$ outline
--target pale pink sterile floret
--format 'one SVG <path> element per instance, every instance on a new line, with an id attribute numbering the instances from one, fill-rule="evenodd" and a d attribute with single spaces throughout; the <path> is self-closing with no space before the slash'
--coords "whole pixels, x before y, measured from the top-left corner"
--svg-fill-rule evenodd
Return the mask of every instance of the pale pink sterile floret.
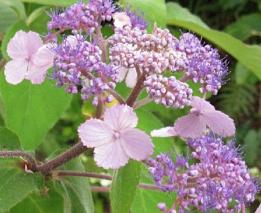
<path id="1" fill-rule="evenodd" d="M 52 67 L 54 55 L 50 49 L 50 44 L 44 44 L 39 34 L 31 31 L 27 32 L 22 31 L 18 31 L 8 44 L 7 48 L 7 52 L 11 60 L 5 66 L 5 71 L 4 71 L 7 82 L 11 84 L 16 84 L 20 83 L 25 79 L 30 80 L 34 84 L 40 84 L 44 81 L 48 68 Z"/>
<path id="2" fill-rule="evenodd" d="M 151 135 L 155 137 L 164 137 L 179 136 L 183 138 L 197 138 L 205 134 L 208 128 L 214 133 L 221 136 L 226 137 L 235 135 L 235 125 L 233 120 L 229 116 L 222 112 L 215 109 L 215 107 L 205 100 L 201 98 L 197 97 L 193 97 L 191 103 L 192 107 L 189 114 L 185 116 L 178 118 L 173 127 L 168 127 L 158 130 L 151 131 Z"/>
<path id="3" fill-rule="evenodd" d="M 124 12 L 117 12 L 113 14 L 114 24 L 115 27 L 117 28 L 121 28 L 127 25 L 130 26 L 131 26 L 131 21 L 129 16 Z"/>
<path id="4" fill-rule="evenodd" d="M 104 116 L 104 120 L 96 119 L 90 119 L 81 125 L 78 130 L 79 136 L 85 147 L 94 148 L 94 160 L 96 161 L 97 165 L 106 169 L 116 169 L 127 164 L 128 160 L 131 159 L 137 160 L 139 161 L 147 159 L 153 152 L 153 147 L 154 147 L 150 138 L 146 133 L 136 128 L 138 121 L 137 115 L 135 113 L 132 108 L 126 105 L 118 105 L 113 107 L 106 110 Z"/>
<path id="5" fill-rule="evenodd" d="M 118 79 L 120 83 L 121 81 L 125 80 L 126 86 L 130 88 L 134 88 L 137 82 L 137 72 L 135 68 L 129 68 L 121 67 L 119 70 Z"/>

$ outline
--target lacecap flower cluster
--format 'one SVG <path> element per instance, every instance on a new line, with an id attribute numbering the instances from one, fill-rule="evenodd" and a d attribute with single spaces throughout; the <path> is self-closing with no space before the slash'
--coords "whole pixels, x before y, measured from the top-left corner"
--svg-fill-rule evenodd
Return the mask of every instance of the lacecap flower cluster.
<path id="1" fill-rule="evenodd" d="M 92 118 L 84 122 L 78 129 L 79 137 L 83 145 L 89 148 L 94 148 L 94 159 L 98 166 L 108 169 L 117 169 L 127 164 L 128 160 L 146 161 L 155 182 L 163 191 L 176 192 L 177 198 L 172 207 L 168 208 L 163 202 L 158 205 L 161 211 L 167 213 L 173 213 L 177 210 L 181 213 L 193 208 L 203 212 L 214 209 L 220 212 L 229 213 L 243 210 L 248 203 L 253 201 L 258 189 L 256 182 L 250 175 L 233 141 L 224 144 L 225 137 L 235 136 L 235 125 L 233 120 L 202 98 L 193 96 L 193 91 L 187 82 L 198 83 L 202 94 L 210 93 L 216 95 L 224 82 L 228 72 L 226 59 L 220 56 L 218 50 L 205 43 L 192 33 L 182 33 L 178 38 L 172 35 L 168 29 L 162 29 L 155 24 L 151 32 L 146 31 L 148 25 L 143 17 L 136 14 L 129 9 L 125 10 L 116 7 L 111 0 L 90 0 L 89 3 L 79 2 L 63 10 L 53 11 L 50 15 L 50 20 L 48 24 L 48 33 L 44 40 L 36 33 L 19 31 L 10 41 L 7 48 L 7 52 L 11 59 L 5 66 L 5 76 L 8 83 L 15 84 L 20 83 L 24 80 L 29 80 L 34 84 L 40 84 L 45 80 L 49 68 L 53 68 L 51 77 L 59 87 L 64 87 L 66 92 L 73 94 L 81 94 L 82 100 L 90 100 L 99 107 L 97 118 Z M 142 89 L 147 91 L 148 97 L 156 103 L 173 108 L 191 107 L 190 112 L 176 121 L 174 126 L 152 131 L 151 136 L 170 137 L 180 137 L 186 141 L 193 157 L 189 160 L 181 156 L 176 156 L 175 162 L 167 154 L 162 154 L 154 158 L 149 158 L 153 153 L 154 146 L 150 136 L 137 128 L 138 118 L 133 108 Z M 125 79 L 126 86 L 132 88 L 131 94 L 127 100 L 123 100 L 115 89 L 117 84 Z M 104 37 L 101 30 L 104 25 L 109 25 L 115 32 L 108 38 Z M 115 98 L 122 103 L 104 110 L 107 102 L 111 102 Z"/>

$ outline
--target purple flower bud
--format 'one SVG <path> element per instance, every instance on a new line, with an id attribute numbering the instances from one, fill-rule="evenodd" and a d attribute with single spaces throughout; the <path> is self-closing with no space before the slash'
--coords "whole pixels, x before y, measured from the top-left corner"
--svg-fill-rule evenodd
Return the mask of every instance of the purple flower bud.
<path id="1" fill-rule="evenodd" d="M 192 97 L 192 91 L 187 84 L 179 81 L 173 76 L 169 77 L 164 77 L 161 75 L 150 75 L 152 76 L 148 76 L 144 84 L 149 95 L 156 103 L 160 103 L 168 107 L 181 108 L 185 106 L 190 104 L 190 101 Z"/>

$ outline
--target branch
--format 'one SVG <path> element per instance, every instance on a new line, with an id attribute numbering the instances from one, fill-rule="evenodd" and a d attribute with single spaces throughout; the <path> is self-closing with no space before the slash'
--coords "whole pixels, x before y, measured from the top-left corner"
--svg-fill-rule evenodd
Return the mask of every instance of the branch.
<path id="1" fill-rule="evenodd" d="M 85 177 L 101 179 L 111 180 L 113 179 L 112 176 L 108 175 L 94 173 L 88 172 L 79 172 L 64 170 L 56 170 L 58 171 L 54 171 L 54 175 L 60 176 L 68 176 Z M 159 186 L 148 184 L 142 183 L 137 186 L 140 188 L 150 190 L 161 190 Z M 108 187 L 100 187 L 94 186 L 96 187 L 92 187 L 93 191 L 100 192 L 105 192 L 110 190 L 110 188 Z"/>
<path id="2" fill-rule="evenodd" d="M 64 170 L 56 170 L 58 171 L 54 171 L 55 175 L 60 176 L 70 176 L 87 177 L 101 179 L 112 180 L 112 177 L 108 175 L 99 174 L 95 173 L 87 172 L 79 172 Z"/>
<path id="3" fill-rule="evenodd" d="M 147 97 L 143 99 L 138 101 L 134 104 L 134 109 L 137 109 L 141 107 L 150 103 L 151 101 L 152 103 L 152 99 L 149 97 Z"/>
<path id="4" fill-rule="evenodd" d="M 91 190 L 94 192 L 108 192 L 112 189 L 110 187 L 100 186 L 91 186 Z M 154 185 L 146 184 L 139 184 L 138 187 L 142 189 L 149 190 L 154 190 L 159 191 L 162 190 L 158 187 Z"/>
<path id="5" fill-rule="evenodd" d="M 106 91 L 108 91 L 108 93 L 109 93 L 121 104 L 125 104 L 125 100 L 115 91 L 111 89 L 110 89 Z"/>
<path id="6" fill-rule="evenodd" d="M 128 105 L 132 107 L 134 104 L 140 93 L 143 88 L 144 85 L 143 84 L 146 77 L 145 73 L 144 72 L 138 80 L 133 90 L 132 91 L 132 92 L 128 98 L 126 102 L 127 104 Z"/>
<path id="7" fill-rule="evenodd" d="M 16 158 L 23 158 L 28 164 L 28 168 L 34 172 L 37 171 L 37 164 L 34 158 L 29 154 L 25 152 L 17 150 L 18 151 L 0 151 L 0 158 L 9 158 L 7 157 Z"/>
<path id="8" fill-rule="evenodd" d="M 66 163 L 72 159 L 78 156 L 83 153 L 87 150 L 87 147 L 83 146 L 84 145 L 80 142 L 79 142 L 76 144 L 68 150 L 58 156 L 54 159 L 47 162 L 37 167 L 37 171 L 38 171 L 45 175 L 49 175 L 52 170 Z"/>

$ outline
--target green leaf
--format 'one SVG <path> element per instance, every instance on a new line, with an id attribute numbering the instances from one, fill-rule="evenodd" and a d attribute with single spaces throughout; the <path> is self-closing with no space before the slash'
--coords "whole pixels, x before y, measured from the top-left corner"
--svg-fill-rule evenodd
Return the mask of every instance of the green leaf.
<path id="1" fill-rule="evenodd" d="M 51 0 L 21 0 L 24 2 L 31 3 L 35 3 L 45 5 L 55 6 L 64 7 L 69 6 L 79 1 L 77 0 L 61 0 L 57 1 Z"/>
<path id="2" fill-rule="evenodd" d="M 88 180 L 86 177 L 63 177 L 58 183 L 58 181 L 54 183 L 57 191 L 63 198 L 64 200 L 64 213 L 75 213 L 73 212 L 82 213 L 94 213 L 94 206 L 92 197 L 91 190 Z M 74 159 L 74 160 L 64 166 L 64 169 L 68 170 L 81 171 L 85 171 L 80 159 Z"/>
<path id="3" fill-rule="evenodd" d="M 166 26 L 166 20 L 167 12 L 165 2 L 164 0 L 120 0 L 120 3 L 126 7 L 130 6 L 132 8 L 131 9 L 135 10 L 138 14 L 143 15 L 143 13 L 145 18 L 148 22 L 149 20 L 150 28 L 156 23 L 160 26 L 162 27 Z"/>
<path id="4" fill-rule="evenodd" d="M 37 21 L 37 19 L 43 15 L 49 7 L 45 6 L 41 6 L 43 7 L 40 7 L 34 10 L 27 19 L 26 22 L 29 27 L 33 22 Z M 46 26 L 41 26 L 44 27 L 46 28 Z"/>
<path id="5" fill-rule="evenodd" d="M 55 191 L 51 188 L 49 190 L 48 188 L 46 193 L 42 192 L 43 193 L 35 193 L 29 196 L 13 208 L 11 209 L 10 213 L 46 213 L 44 212 L 53 213 L 57 213 L 57 212 L 61 213 L 64 211 L 63 208 L 63 200 L 61 196 Z"/>
<path id="6" fill-rule="evenodd" d="M 216 30 L 209 29 L 200 25 L 195 23 L 196 22 L 187 21 L 185 17 L 181 14 L 178 16 L 175 15 L 178 9 L 177 4 L 172 3 L 168 3 L 167 6 L 168 15 L 167 22 L 170 25 L 174 25 L 188 29 L 200 35 L 223 49 L 238 60 L 242 64 L 251 71 L 257 76 L 261 79 L 261 71 L 260 67 L 261 61 L 261 47 L 256 45 L 248 45 L 243 43 L 239 40 L 226 33 L 221 32 Z"/>
<path id="7" fill-rule="evenodd" d="M 18 21 L 9 28 L 4 37 L 1 45 L 1 52 L 4 58 L 7 60 L 9 59 L 9 57 L 6 51 L 7 50 L 7 46 L 10 40 L 15 34 L 17 31 L 22 30 L 28 30 L 28 28 L 25 22 L 23 21 Z"/>
<path id="8" fill-rule="evenodd" d="M 111 193 L 110 198 L 111 196 L 111 205 L 112 213 L 129 213 L 132 203 L 134 199 L 137 186 L 139 182 L 140 176 L 141 166 L 140 168 L 140 163 L 135 161 L 129 161 L 129 163 L 125 166 L 124 167 L 117 170 L 114 175 L 113 178 Z"/>
<path id="9" fill-rule="evenodd" d="M 258 14 L 254 13 L 252 14 L 246 15 L 241 17 L 235 22 L 229 25 L 225 28 L 225 32 L 226 32 L 237 38 L 241 40 L 245 40 L 252 36 L 259 35 L 261 35 L 261 24 L 260 26 L 261 18 L 261 14 Z"/>
<path id="10" fill-rule="evenodd" d="M 6 82 L 2 73 L 0 77 L 0 94 L 4 108 L 4 119 L 7 127 L 18 135 L 23 149 L 28 150 L 34 150 L 43 140 L 48 131 L 51 129 L 58 120 L 64 111 L 70 106 L 71 96 L 65 93 L 63 89 L 56 87 L 51 81 L 47 80 L 42 85 L 32 85 L 28 80 L 18 85 L 11 85 Z"/>
<path id="11" fill-rule="evenodd" d="M 168 3 L 167 5 L 168 17 L 169 19 L 169 12 L 171 12 L 171 18 L 174 19 L 178 19 L 182 18 L 183 21 L 194 23 L 200 26 L 205 28 L 209 28 L 201 19 L 201 18 L 195 15 L 191 14 L 189 10 L 188 9 L 181 6 L 177 3 Z"/>
<path id="12" fill-rule="evenodd" d="M 20 148 L 20 145 L 18 136 L 14 133 L 6 128 L 2 127 L 0 129 L 0 150 L 8 149 L 9 150 L 15 150 Z"/>
<path id="13" fill-rule="evenodd" d="M 16 12 L 11 8 L 7 6 L 2 4 L 1 2 L 0 5 L 0 32 L 6 32 L 10 25 L 14 24 L 17 20 L 18 17 L 17 16 Z"/>
<path id="14" fill-rule="evenodd" d="M 258 134 L 258 132 L 254 130 L 250 130 L 247 134 L 244 139 L 245 151 L 245 157 L 248 164 L 253 164 L 257 158 L 258 154 L 259 147 L 260 143 L 259 145 L 260 140 L 259 135 L 260 137 L 261 129 Z"/>
<path id="15" fill-rule="evenodd" d="M 133 213 L 142 213 L 146 212 L 153 213 L 160 213 L 161 211 L 157 208 L 157 204 L 161 202 L 166 203 L 166 204 L 170 208 L 175 200 L 175 195 L 174 193 L 170 193 L 158 191 L 146 190 L 142 189 L 138 189 L 136 193 L 135 199 L 134 201 L 131 209 Z"/>
<path id="16" fill-rule="evenodd" d="M 36 190 L 37 190 L 37 185 L 35 181 L 34 176 L 31 174 L 22 173 L 21 171 L 13 169 L 5 169 L 1 168 L 0 171 L 0 180 L 1 184 L 0 189 L 0 212 L 5 212 L 9 210 L 18 203 L 22 201 L 24 199 L 31 193 Z"/>
<path id="17" fill-rule="evenodd" d="M 26 13 L 23 3 L 19 0 L 1 0 L 1 4 L 8 6 L 14 10 L 15 12 L 16 10 L 17 15 L 20 20 L 24 20 L 26 17 Z"/>
<path id="18" fill-rule="evenodd" d="M 235 73 L 236 83 L 239 84 L 254 84 L 258 81 L 257 77 L 250 72 L 249 71 L 247 68 L 240 63 L 237 63 L 235 69 Z"/>
<path id="19" fill-rule="evenodd" d="M 155 116 L 151 113 L 142 109 L 140 109 L 136 111 L 137 114 L 139 119 L 138 128 L 142 129 L 143 130 L 148 134 L 150 134 L 151 131 L 155 129 L 159 129 L 163 127 L 164 127 L 161 121 Z M 155 155 L 160 153 L 163 152 L 167 152 L 171 150 L 173 146 L 173 140 L 170 138 L 153 138 L 152 137 L 155 148 L 154 146 L 154 153 Z"/>

